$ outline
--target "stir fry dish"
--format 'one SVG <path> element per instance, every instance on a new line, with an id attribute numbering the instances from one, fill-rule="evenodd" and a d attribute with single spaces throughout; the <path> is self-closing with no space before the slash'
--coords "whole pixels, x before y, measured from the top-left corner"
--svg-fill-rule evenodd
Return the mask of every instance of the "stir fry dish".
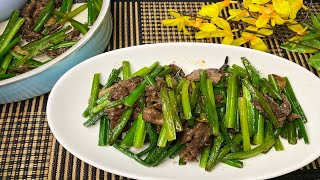
<path id="1" fill-rule="evenodd" d="M 89 26 L 93 25 L 101 9 L 102 4 L 102 0 L 89 0 L 76 8 L 73 8 L 74 3 L 82 3 L 82 0 L 30 0 L 28 4 L 22 9 L 21 13 L 17 10 L 13 11 L 4 32 L 0 36 L 0 80 L 7 79 L 26 72 L 40 66 L 63 53 L 76 44 L 80 38 L 81 34 L 84 35 L 89 31 Z M 73 18 L 88 8 L 88 18 L 86 24 L 81 23 Z M 50 59 L 45 62 L 37 61 L 34 58 L 42 54 L 47 55 Z"/>
<path id="2" fill-rule="evenodd" d="M 222 163 L 239 168 L 243 168 L 243 160 L 260 154 L 264 154 L 274 147 L 276 151 L 284 150 L 281 140 L 286 140 L 294 146 L 301 137 L 306 144 L 310 144 L 304 123 L 308 122 L 306 116 L 295 95 L 291 85 L 289 79 L 275 74 L 271 74 L 264 78 L 246 58 L 241 58 L 244 67 L 234 64 L 230 67 L 227 56 L 224 64 L 220 68 L 198 69 L 186 75 L 182 69 L 175 64 L 161 66 L 157 61 L 149 67 L 145 67 L 131 74 L 130 62 L 122 61 L 122 67 L 113 69 L 105 85 L 100 83 L 100 73 L 94 74 L 88 106 L 83 113 L 83 117 L 87 118 L 83 126 L 90 127 L 100 121 L 98 146 L 112 146 L 144 166 L 153 167 L 159 165 L 167 159 L 179 156 L 179 166 L 200 159 L 200 167 L 211 172 L 217 164 Z M 134 152 L 132 148 L 136 148 Z"/>

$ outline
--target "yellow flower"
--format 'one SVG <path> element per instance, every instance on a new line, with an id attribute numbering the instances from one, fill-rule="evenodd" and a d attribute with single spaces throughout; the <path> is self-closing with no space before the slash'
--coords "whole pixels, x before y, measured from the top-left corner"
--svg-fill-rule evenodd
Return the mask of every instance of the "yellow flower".
<path id="1" fill-rule="evenodd" d="M 249 42 L 252 48 L 257 50 L 264 51 L 264 52 L 268 50 L 267 46 L 265 44 L 262 39 L 258 37 L 254 34 L 246 32 L 243 32 L 240 38 L 233 40 L 232 45 L 241 46 L 241 45 L 246 43 Z"/>
<path id="2" fill-rule="evenodd" d="M 257 24 L 256 23 L 256 19 L 251 17 L 250 16 L 249 12 L 246 10 L 234 9 L 230 9 L 229 12 L 230 15 L 227 20 L 231 20 L 231 19 L 235 21 L 237 21 L 242 20 L 240 21 L 253 25 Z"/>
<path id="3" fill-rule="evenodd" d="M 241 20 L 246 23 L 253 25 L 255 25 L 257 20 L 254 18 L 242 18 Z"/>
<path id="4" fill-rule="evenodd" d="M 216 31 L 216 29 L 217 29 L 215 25 L 211 23 L 202 23 L 199 27 L 200 31 L 195 34 L 196 39 L 200 39 L 213 37 L 211 35 L 212 32 Z"/>
<path id="5" fill-rule="evenodd" d="M 199 39 L 205 38 L 220 37 L 224 37 L 222 41 L 222 44 L 231 44 L 233 41 L 233 31 L 231 30 L 226 30 L 228 31 L 224 30 L 218 29 L 214 31 L 207 33 L 209 32 L 200 31 L 196 33 L 196 38 Z"/>
<path id="6" fill-rule="evenodd" d="M 196 28 L 199 28 L 201 25 L 203 21 L 204 20 L 200 18 L 196 18 L 196 20 L 190 20 L 190 26 L 192 26 Z"/>
<path id="7" fill-rule="evenodd" d="M 269 2 L 271 0 L 252 0 L 253 3 L 260 4 L 265 4 Z"/>
<path id="8" fill-rule="evenodd" d="M 169 11 L 170 15 L 174 16 L 176 18 L 172 19 L 166 19 L 162 20 L 162 24 L 169 26 L 176 26 L 178 27 L 178 31 L 182 31 L 183 30 L 185 34 L 189 35 L 189 33 L 186 28 L 185 26 L 191 25 L 190 24 L 190 17 L 188 16 L 184 16 L 177 12 L 176 10 L 170 9 Z"/>
<path id="9" fill-rule="evenodd" d="M 218 2 L 215 4 L 219 7 L 219 11 L 220 11 L 226 7 L 230 5 L 230 3 L 237 3 L 237 1 L 224 0 L 220 2 Z"/>
<path id="10" fill-rule="evenodd" d="M 264 6 L 256 5 L 257 4 L 252 4 L 250 5 L 249 6 L 249 10 L 253 12 L 258 12 L 262 14 L 258 17 L 258 18 L 255 24 L 256 26 L 260 28 L 262 27 L 266 27 L 269 21 L 271 21 L 271 25 L 274 26 L 277 24 L 281 25 L 281 24 L 285 23 L 285 19 L 284 21 L 276 12 L 273 6 L 274 5 L 268 4 Z"/>
<path id="11" fill-rule="evenodd" d="M 238 21 L 245 17 L 249 16 L 249 14 L 247 10 L 235 9 L 230 9 L 229 12 L 230 16 L 226 19 L 228 20 L 233 19 L 231 20 Z"/>
<path id="12" fill-rule="evenodd" d="M 216 30 L 209 33 L 208 36 L 209 37 L 223 37 L 222 44 L 231 44 L 233 40 L 233 36 L 234 36 L 233 32 L 237 30 L 231 30 L 231 28 L 229 24 L 225 19 L 219 18 L 212 18 L 211 20 L 211 24 L 212 23 L 219 27 L 221 29 L 216 29 Z M 198 36 L 199 37 L 201 34 L 198 35 Z"/>
<path id="13" fill-rule="evenodd" d="M 288 1 L 290 5 L 292 10 L 290 14 L 290 18 L 293 19 L 297 18 L 296 17 L 296 15 L 301 8 L 303 8 L 305 10 L 309 9 L 303 4 L 303 0 L 288 0 Z"/>
<path id="14" fill-rule="evenodd" d="M 243 7 L 247 9 L 250 7 L 248 6 L 254 4 L 250 1 L 252 0 L 243 0 Z"/>
<path id="15" fill-rule="evenodd" d="M 288 18 L 292 10 L 291 11 L 291 7 L 288 1 L 286 0 L 272 0 L 273 4 L 275 10 L 281 17 Z"/>
<path id="16" fill-rule="evenodd" d="M 295 32 L 299 35 L 303 35 L 306 34 L 306 31 L 308 27 L 303 28 L 302 25 L 298 24 L 294 24 L 292 25 L 287 25 L 287 27 L 291 30 Z"/>
<path id="17" fill-rule="evenodd" d="M 222 18 L 216 17 L 217 18 L 212 18 L 211 21 L 211 23 L 215 23 L 214 24 L 222 29 L 227 30 L 231 29 L 231 28 L 229 24 L 226 20 Z"/>
<path id="18" fill-rule="evenodd" d="M 202 7 L 198 13 L 199 15 L 212 18 L 214 17 L 218 17 L 220 10 L 219 12 L 219 8 L 217 4 L 213 3 L 212 4 L 206 5 Z"/>
<path id="19" fill-rule="evenodd" d="M 288 28 L 293 31 L 297 33 L 297 35 L 289 39 L 289 41 L 296 41 L 300 39 L 301 39 L 301 37 L 307 33 L 306 31 L 308 27 L 303 28 L 300 24 L 294 24 L 292 25 L 287 25 Z"/>
<path id="20" fill-rule="evenodd" d="M 253 32 L 254 32 L 258 33 L 255 35 L 260 37 L 269 36 L 273 34 L 273 31 L 270 29 L 263 28 L 259 28 L 254 26 L 249 26 L 245 29 Z"/>

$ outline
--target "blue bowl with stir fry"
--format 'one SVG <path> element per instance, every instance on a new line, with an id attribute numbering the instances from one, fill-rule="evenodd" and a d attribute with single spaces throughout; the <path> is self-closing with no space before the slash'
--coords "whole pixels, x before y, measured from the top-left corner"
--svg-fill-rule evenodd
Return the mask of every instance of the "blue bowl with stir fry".
<path id="1" fill-rule="evenodd" d="M 10 19 L 6 22 L 0 23 L 0 104 L 20 101 L 44 94 L 50 91 L 55 83 L 64 73 L 77 64 L 104 51 L 108 44 L 112 33 L 112 18 L 109 8 L 110 0 L 88 0 L 86 4 L 80 1 L 66 0 L 61 1 L 47 0 L 35 1 L 37 0 L 30 0 L 28 4 L 20 11 L 16 10 L 11 13 Z"/>

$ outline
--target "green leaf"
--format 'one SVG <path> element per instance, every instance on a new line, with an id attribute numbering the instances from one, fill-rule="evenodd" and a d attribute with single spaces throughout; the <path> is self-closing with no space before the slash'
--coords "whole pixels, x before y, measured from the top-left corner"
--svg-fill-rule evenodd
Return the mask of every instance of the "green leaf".
<path id="1" fill-rule="evenodd" d="M 320 20 L 320 14 L 319 12 L 316 16 L 318 20 L 319 22 Z"/>
<path id="2" fill-rule="evenodd" d="M 307 40 L 318 38 L 320 37 L 320 32 L 311 32 L 303 36 L 300 40 L 304 41 Z"/>
<path id="3" fill-rule="evenodd" d="M 317 53 L 310 58 L 309 57 L 308 64 L 310 65 L 316 69 L 318 71 L 320 71 L 320 52 L 317 52 Z"/>
<path id="4" fill-rule="evenodd" d="M 317 50 L 312 48 L 297 44 L 289 43 L 285 43 L 281 45 L 281 49 L 282 48 L 289 51 L 301 53 L 313 53 L 317 51 Z"/>
<path id="5" fill-rule="evenodd" d="M 310 32 L 315 32 L 316 34 L 317 31 L 310 22 L 310 25 L 309 23 L 301 22 L 301 26 L 302 24 L 303 28 L 308 27 L 308 30 L 312 31 Z"/>
<path id="6" fill-rule="evenodd" d="M 313 47 L 319 49 L 320 49 L 320 41 L 316 39 L 310 39 L 312 40 L 302 41 L 298 42 L 300 43 L 307 46 Z"/>
<path id="7" fill-rule="evenodd" d="M 320 28 L 320 23 L 315 15 L 312 13 L 311 15 L 311 19 L 313 24 L 315 27 L 315 28 L 319 30 Z"/>

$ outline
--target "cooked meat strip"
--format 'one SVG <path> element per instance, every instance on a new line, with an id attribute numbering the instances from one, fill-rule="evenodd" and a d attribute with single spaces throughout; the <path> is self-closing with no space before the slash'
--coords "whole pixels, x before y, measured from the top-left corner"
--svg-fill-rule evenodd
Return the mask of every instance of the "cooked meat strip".
<path id="1" fill-rule="evenodd" d="M 66 36 L 65 41 L 77 41 L 81 38 L 79 37 L 80 35 L 80 31 L 78 29 L 74 29 L 76 30 L 73 30 L 68 33 L 67 34 L 67 38 Z"/>
<path id="2" fill-rule="evenodd" d="M 156 86 L 146 86 L 145 89 L 145 94 L 146 102 L 147 106 L 151 106 L 151 105 L 155 107 L 156 109 L 160 110 L 162 109 L 161 105 L 162 106 L 160 95 L 160 87 Z"/>
<path id="3" fill-rule="evenodd" d="M 26 23 L 24 23 L 29 25 L 33 22 L 32 15 L 36 6 L 37 2 L 36 0 L 31 0 L 23 9 L 21 13 L 21 16 L 26 19 Z"/>
<path id="4" fill-rule="evenodd" d="M 23 25 L 20 31 L 22 35 L 23 35 L 26 40 L 26 41 L 31 42 L 39 40 L 43 38 L 45 36 L 43 35 L 42 34 L 32 30 L 26 25 Z"/>
<path id="5" fill-rule="evenodd" d="M 147 122 L 149 122 L 158 125 L 162 125 L 163 121 L 162 106 L 160 95 L 160 87 L 158 86 L 146 86 L 145 89 L 145 96 L 146 106 L 143 111 L 143 119 Z"/>
<path id="6" fill-rule="evenodd" d="M 287 117 L 291 112 L 292 111 L 290 103 L 287 98 L 284 94 L 281 94 L 281 96 L 283 100 L 282 104 L 280 106 L 275 102 L 273 98 L 268 95 L 264 95 L 265 98 L 267 102 L 272 110 L 274 114 L 277 118 Z"/>
<path id="7" fill-rule="evenodd" d="M 260 104 L 256 98 L 252 98 L 251 103 L 252 101 L 252 103 L 256 108 L 258 111 L 263 112 L 264 112 L 264 110 L 262 106 Z"/>
<path id="8" fill-rule="evenodd" d="M 284 94 L 281 94 L 282 99 L 283 101 L 281 105 L 280 106 L 275 102 L 273 98 L 268 95 L 264 94 L 263 96 L 270 107 L 275 116 L 280 124 L 280 126 L 282 126 L 285 120 L 290 114 L 292 110 L 291 107 L 290 103 L 287 98 Z M 257 99 L 253 98 L 252 101 L 253 105 L 262 113 L 265 115 L 266 115 L 264 111 L 264 110 L 260 104 Z"/>
<path id="9" fill-rule="evenodd" d="M 282 77 L 275 74 L 272 74 L 276 80 L 278 85 L 282 91 L 285 87 L 286 85 L 286 80 Z"/>
<path id="10" fill-rule="evenodd" d="M 56 32 L 63 27 L 62 26 L 61 24 L 53 24 L 55 25 L 51 26 L 51 28 L 49 32 L 49 34 L 55 33 Z"/>
<path id="11" fill-rule="evenodd" d="M 155 79 L 157 86 L 163 86 L 161 87 L 166 86 L 166 82 L 163 78 L 159 77 L 156 77 Z"/>
<path id="12" fill-rule="evenodd" d="M 174 64 L 170 64 L 169 66 L 172 70 L 172 73 L 170 73 L 176 76 L 185 77 L 185 74 L 182 69 L 178 66 Z"/>
<path id="13" fill-rule="evenodd" d="M 293 113 L 291 114 L 287 117 L 288 121 L 293 121 L 297 119 L 301 118 L 301 116 L 297 114 Z"/>
<path id="14" fill-rule="evenodd" d="M 105 110 L 106 113 L 110 121 L 110 127 L 113 129 L 118 123 L 123 113 L 126 109 L 126 107 L 122 105 L 120 105 L 120 106 L 112 108 L 106 109 Z"/>
<path id="15" fill-rule="evenodd" d="M 186 145 L 186 148 L 183 149 L 181 153 L 180 151 L 180 158 L 181 158 L 185 161 L 192 161 L 196 160 L 196 158 L 200 153 L 203 147 L 210 144 L 211 142 L 211 137 L 212 133 L 211 129 L 207 124 L 203 123 L 197 123 L 192 129 L 187 132 L 189 134 L 185 135 L 185 136 L 182 142 L 188 142 Z M 192 138 L 189 137 L 193 136 L 192 137 Z M 186 140 L 189 140 L 189 143 L 188 141 Z"/>
<path id="16" fill-rule="evenodd" d="M 281 93 L 282 101 L 282 105 L 281 103 L 280 108 L 286 117 L 287 116 L 292 112 L 292 110 L 291 105 L 286 95 L 282 94 Z"/>
<path id="17" fill-rule="evenodd" d="M 46 50 L 44 51 L 46 55 L 52 58 L 55 58 L 60 55 L 67 51 L 69 48 L 70 47 L 63 47 L 65 48 L 61 48 L 53 50 Z"/>
<path id="18" fill-rule="evenodd" d="M 183 132 L 182 133 L 180 140 L 180 143 L 184 144 L 192 140 L 192 138 L 194 134 L 194 129 L 190 128 L 185 128 Z"/>
<path id="19" fill-rule="evenodd" d="M 39 1 L 36 5 L 32 15 L 33 21 L 35 21 L 40 15 L 44 8 L 45 4 L 43 2 L 39 3 Z"/>
<path id="20" fill-rule="evenodd" d="M 141 77 L 132 77 L 132 78 L 118 82 L 110 91 L 110 93 L 108 99 L 111 101 L 119 100 L 125 97 L 131 93 L 143 80 L 143 78 Z"/>
<path id="21" fill-rule="evenodd" d="M 39 40 L 44 37 L 43 36 L 41 33 L 39 33 L 34 31 L 30 28 L 33 26 L 35 20 L 34 15 L 36 11 L 36 10 L 39 6 L 40 2 L 39 4 L 36 0 L 31 0 L 30 3 L 25 6 L 22 11 L 21 16 L 26 19 L 26 21 L 23 26 L 22 26 L 20 31 L 22 35 L 23 35 L 27 42 L 31 42 Z"/>
<path id="22" fill-rule="evenodd" d="M 8 73 L 24 73 L 29 71 L 33 68 L 26 67 L 28 66 L 23 66 L 14 68 L 8 70 Z"/>
<path id="23" fill-rule="evenodd" d="M 212 80 L 213 83 L 217 84 L 221 79 L 224 75 L 224 72 L 218 69 L 210 68 L 211 69 L 206 69 L 207 77 L 208 79 Z M 186 76 L 187 79 L 190 80 L 195 81 L 199 81 L 200 77 L 200 73 L 201 69 L 197 69 L 199 70 L 195 70 Z"/>
<path id="24" fill-rule="evenodd" d="M 145 107 L 143 110 L 143 119 L 144 121 L 152 123 L 158 125 L 162 125 L 163 123 L 163 116 L 162 112 L 153 107 Z"/>

